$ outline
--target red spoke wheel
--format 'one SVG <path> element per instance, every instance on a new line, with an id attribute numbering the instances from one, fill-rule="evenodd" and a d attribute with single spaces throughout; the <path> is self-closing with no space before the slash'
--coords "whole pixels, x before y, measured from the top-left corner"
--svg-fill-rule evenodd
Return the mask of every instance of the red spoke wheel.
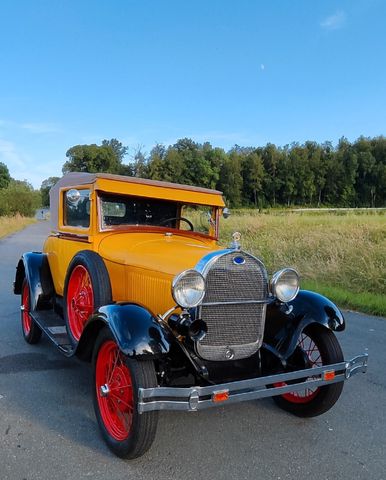
<path id="1" fill-rule="evenodd" d="M 31 317 L 30 312 L 30 288 L 27 279 L 24 279 L 22 287 L 21 296 L 21 320 L 23 336 L 27 343 L 31 344 L 35 344 L 40 340 L 42 332 L 40 328 L 36 324 Z"/>
<path id="2" fill-rule="evenodd" d="M 99 426 L 106 442 L 110 449 L 117 455 L 124 458 L 135 458 L 141 455 L 150 448 L 155 436 L 158 417 L 157 412 L 147 412 L 140 415 L 137 410 L 138 394 L 138 387 L 149 388 L 157 385 L 153 361 L 138 361 L 134 359 L 130 359 L 121 352 L 109 329 L 105 327 L 99 335 L 95 345 L 93 356 L 94 376 L 93 386 L 94 400 L 94 407 Z"/>
<path id="3" fill-rule="evenodd" d="M 107 269 L 101 257 L 96 253 L 92 251 L 81 251 L 74 257 L 69 266 L 66 278 L 64 296 L 66 305 L 64 310 L 68 334 L 74 346 L 76 345 L 80 338 L 88 320 L 95 310 L 102 306 L 112 302 L 111 286 Z"/>
<path id="4" fill-rule="evenodd" d="M 68 323 L 71 333 L 75 340 L 79 340 L 84 327 L 89 317 L 94 312 L 94 295 L 90 276 L 88 270 L 82 265 L 76 265 L 72 271 L 68 281 L 67 296 L 67 307 Z"/>
<path id="5" fill-rule="evenodd" d="M 310 417 L 319 415 L 329 410 L 336 402 L 340 396 L 343 388 L 343 382 L 333 384 L 321 387 L 313 387 L 298 391 L 287 393 L 273 398 L 278 405 L 285 410 L 302 417 Z M 306 368 L 310 368 L 337 363 L 343 361 L 343 354 L 339 344 L 333 332 L 322 326 L 315 324 L 306 328 L 300 337 L 297 346 L 297 354 L 301 357 L 306 364 Z M 274 385 L 277 386 L 285 386 L 287 383 L 281 382 Z M 305 368 L 303 363 L 298 369 Z"/>
<path id="6" fill-rule="evenodd" d="M 123 355 L 114 341 L 108 340 L 102 344 L 97 357 L 95 369 L 96 381 L 96 391 L 99 409 L 102 419 L 107 430 L 112 437 L 119 441 L 127 439 L 130 435 L 133 417 L 133 390 L 131 376 L 130 372 L 124 361 Z"/>
<path id="7" fill-rule="evenodd" d="M 316 367 L 323 366 L 321 354 L 318 348 L 310 337 L 304 333 L 302 333 L 299 339 L 298 343 L 297 348 L 301 349 L 305 357 L 308 364 L 307 368 L 312 368 Z M 311 401 L 317 395 L 319 388 L 317 387 L 313 387 L 311 388 L 307 388 L 304 390 L 286 393 L 282 397 L 290 402 L 295 403 L 307 403 Z M 288 384 L 281 382 L 274 385 L 276 386 L 284 386 Z"/>

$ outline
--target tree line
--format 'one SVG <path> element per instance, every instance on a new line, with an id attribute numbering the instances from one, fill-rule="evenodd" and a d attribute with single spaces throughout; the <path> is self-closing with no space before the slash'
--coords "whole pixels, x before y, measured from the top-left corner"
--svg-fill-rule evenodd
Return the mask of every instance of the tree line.
<path id="1" fill-rule="evenodd" d="M 123 163 L 129 149 L 116 139 L 103 140 L 101 145 L 77 145 L 69 149 L 66 154 L 68 160 L 63 164 L 63 174 L 71 171 L 106 172 L 193 185 L 222 190 L 229 206 L 240 207 L 314 206 L 361 207 L 386 207 L 386 138 L 381 136 L 373 138 L 361 137 L 352 143 L 342 137 L 336 146 L 329 142 L 320 143 L 308 141 L 303 144 L 294 143 L 283 147 L 278 147 L 270 143 L 262 147 L 243 147 L 235 146 L 227 152 L 223 148 L 214 147 L 208 142 L 200 144 L 186 137 L 167 147 L 157 143 L 148 155 L 138 148 L 128 163 Z M 58 177 L 51 177 L 42 184 L 43 203 L 47 202 L 49 189 Z"/>
<path id="2" fill-rule="evenodd" d="M 330 142 L 319 143 L 310 141 L 303 144 L 295 143 L 282 147 L 270 143 L 261 147 L 234 147 L 228 151 L 213 146 L 208 142 L 201 144 L 187 138 L 180 139 L 174 145 L 166 146 L 157 143 L 147 155 L 139 147 L 127 162 L 128 148 L 117 139 L 103 140 L 100 145 L 75 145 L 66 152 L 67 159 L 62 168 L 63 174 L 71 171 L 90 172 L 105 172 L 212 188 L 223 192 L 228 206 L 257 208 L 302 206 L 369 207 L 386 207 L 386 137 L 380 136 L 372 138 L 362 137 L 351 143 L 345 138 L 340 139 L 336 147 Z M 36 208 L 49 205 L 49 190 L 60 177 L 50 177 L 44 180 L 38 192 L 28 182 L 12 179 L 7 166 L 0 162 L 0 215 L 13 215 L 17 213 L 28 216 L 34 215 Z"/>
<path id="3" fill-rule="evenodd" d="M 4 163 L 0 162 L 0 216 L 10 216 L 18 214 L 25 216 L 34 216 L 36 210 L 41 204 L 41 196 L 39 191 L 35 190 L 31 184 L 26 181 L 16 180 L 11 177 L 8 168 Z"/>

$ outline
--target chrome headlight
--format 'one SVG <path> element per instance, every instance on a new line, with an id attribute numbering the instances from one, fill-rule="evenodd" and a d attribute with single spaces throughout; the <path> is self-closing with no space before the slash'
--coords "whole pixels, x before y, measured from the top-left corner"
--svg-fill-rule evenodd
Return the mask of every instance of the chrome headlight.
<path id="1" fill-rule="evenodd" d="M 295 298 L 299 291 L 299 276 L 295 269 L 290 268 L 286 268 L 281 270 L 274 273 L 271 280 L 271 290 L 272 294 L 276 297 L 282 302 L 289 302 Z"/>
<path id="2" fill-rule="evenodd" d="M 202 275 L 195 270 L 185 270 L 174 278 L 172 284 L 172 296 L 178 305 L 183 308 L 191 308 L 200 304 L 205 294 L 205 281 Z"/>

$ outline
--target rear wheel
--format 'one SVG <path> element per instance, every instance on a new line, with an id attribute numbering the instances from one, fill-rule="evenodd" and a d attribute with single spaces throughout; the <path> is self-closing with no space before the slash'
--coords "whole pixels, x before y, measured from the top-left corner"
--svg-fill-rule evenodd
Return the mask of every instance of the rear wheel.
<path id="1" fill-rule="evenodd" d="M 24 279 L 22 286 L 21 297 L 21 321 L 23 336 L 26 342 L 30 344 L 34 344 L 39 342 L 42 334 L 42 332 L 38 325 L 33 320 L 30 315 L 30 288 L 27 279 Z"/>
<path id="2" fill-rule="evenodd" d="M 93 359 L 94 374 L 93 379 L 93 394 L 95 414 L 103 437 L 110 449 L 119 457 L 131 459 L 141 456 L 149 449 L 153 442 L 156 432 L 158 417 L 158 412 L 148 412 L 139 414 L 137 409 L 138 397 L 138 387 L 148 388 L 157 386 L 155 370 L 153 361 L 141 361 L 130 359 L 121 352 L 110 331 L 105 327 L 99 335 L 94 348 Z"/>
<path id="3" fill-rule="evenodd" d="M 90 251 L 84 251 L 78 253 L 73 259 L 69 266 L 65 284 L 64 299 L 65 297 L 65 316 L 68 334 L 74 346 L 79 341 L 85 325 L 94 311 L 101 306 L 111 303 L 112 299 L 111 288 L 108 272 L 102 259 L 97 253 Z"/>
<path id="4" fill-rule="evenodd" d="M 318 325 L 310 325 L 301 335 L 293 358 L 301 359 L 303 364 L 299 365 L 299 369 L 317 367 L 341 362 L 344 360 L 341 348 L 333 332 L 325 328 Z M 326 385 L 328 386 L 307 388 L 301 391 L 287 393 L 273 398 L 279 407 L 300 417 L 310 417 L 322 414 L 329 410 L 336 402 L 340 396 L 343 388 L 343 382 Z M 274 386 L 283 386 L 287 384 L 282 382 Z"/>

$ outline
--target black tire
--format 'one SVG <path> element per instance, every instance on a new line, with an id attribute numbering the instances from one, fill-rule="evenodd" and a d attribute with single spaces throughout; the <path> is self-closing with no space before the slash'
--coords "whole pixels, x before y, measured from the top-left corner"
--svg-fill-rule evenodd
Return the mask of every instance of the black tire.
<path id="1" fill-rule="evenodd" d="M 35 344 L 39 342 L 41 338 L 42 332 L 39 326 L 35 322 L 29 314 L 30 310 L 30 287 L 27 279 L 25 278 L 22 285 L 21 294 L 21 324 L 23 336 L 25 341 L 29 344 Z"/>
<path id="2" fill-rule="evenodd" d="M 276 404 L 282 409 L 300 417 L 312 417 L 320 415 L 332 408 L 339 398 L 342 392 L 344 382 L 340 382 L 318 388 L 314 393 L 310 395 L 310 399 L 304 403 L 299 403 L 288 399 L 292 394 L 272 397 Z M 319 351 L 322 362 L 322 366 L 342 362 L 344 359 L 342 350 L 338 341 L 332 331 L 318 324 L 312 324 L 304 330 L 304 334 L 312 340 Z M 301 348 L 298 344 L 297 348 Z"/>
<path id="3" fill-rule="evenodd" d="M 112 294 L 111 285 L 108 272 L 103 260 L 96 252 L 86 250 L 80 252 L 74 256 L 68 268 L 66 276 L 64 292 L 64 315 L 68 334 L 71 342 L 74 346 L 78 343 L 82 330 L 90 315 L 101 306 L 112 303 Z M 74 312 L 77 308 L 74 304 L 74 296 L 71 290 L 71 284 L 73 277 L 75 271 L 79 270 L 78 266 L 87 272 L 91 283 L 92 297 L 92 304 L 87 312 L 78 312 L 78 318 L 74 318 Z"/>
<path id="4" fill-rule="evenodd" d="M 139 414 L 137 410 L 138 396 L 138 387 L 149 388 L 157 386 L 156 374 L 153 361 L 149 360 L 140 361 L 129 358 L 119 351 L 118 346 L 108 327 L 101 330 L 94 347 L 92 365 L 93 363 L 93 401 L 95 413 L 102 436 L 108 446 L 117 456 L 127 459 L 134 459 L 144 454 L 151 446 L 155 437 L 158 420 L 158 411 L 153 411 Z M 101 394 L 101 387 L 104 371 L 109 372 L 111 383 L 117 386 L 117 376 L 120 382 L 127 383 L 127 378 L 123 372 L 124 368 L 128 369 L 132 387 L 131 390 L 132 410 L 127 409 L 125 412 L 121 412 L 122 416 L 127 415 L 130 419 L 130 427 L 126 428 L 125 422 L 123 422 L 123 430 L 118 431 L 119 435 L 114 435 L 114 422 L 109 421 L 115 416 L 114 409 L 107 409 L 107 415 L 102 412 L 107 408 L 108 397 L 112 392 L 105 396 Z M 115 367 L 112 374 L 109 361 L 104 362 L 107 349 L 112 348 L 112 341 L 115 345 L 120 359 L 115 364 L 119 372 L 114 375 Z M 122 392 L 124 387 L 116 386 L 114 390 Z M 115 405 L 110 404 L 118 411 L 119 406 L 114 399 Z M 121 408 L 125 409 L 125 404 L 122 399 Z M 128 403 L 128 398 L 122 395 L 118 398 L 125 398 Z M 105 385 L 109 385 L 106 381 Z"/>

